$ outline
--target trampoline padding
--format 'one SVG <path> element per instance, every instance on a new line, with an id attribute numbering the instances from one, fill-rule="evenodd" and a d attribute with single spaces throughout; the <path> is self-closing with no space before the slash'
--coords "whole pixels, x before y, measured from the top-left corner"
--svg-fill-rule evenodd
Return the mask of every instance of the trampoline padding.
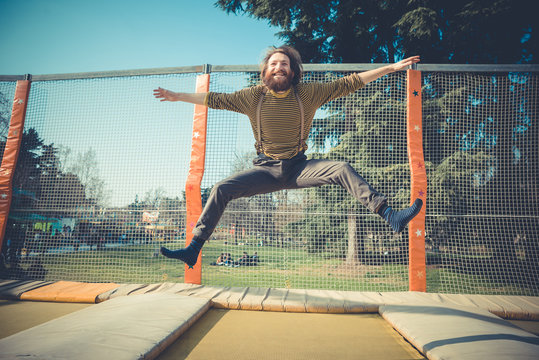
<path id="1" fill-rule="evenodd" d="M 52 284 L 54 282 L 48 281 L 19 280 L 4 280 L 0 282 L 0 298 L 8 300 L 19 300 L 22 294 L 29 291 L 45 286 Z"/>
<path id="2" fill-rule="evenodd" d="M 67 315 L 29 329 L 0 340 L 0 359 L 38 358 L 43 359 L 76 359 L 80 360 L 91 359 L 153 359 L 184 332 L 211 307 L 208 300 L 171 294 L 156 293 L 152 294 L 118 297 Z"/>
<path id="3" fill-rule="evenodd" d="M 23 293 L 20 297 L 21 300 L 46 301 L 53 302 L 66 302 L 89 303 L 95 303 L 98 295 L 109 290 L 119 287 L 119 284 L 109 283 L 88 283 L 65 281 L 59 281 L 52 284 L 48 285 Z"/>
<path id="4" fill-rule="evenodd" d="M 396 330 L 431 360 L 443 359 L 448 360 L 487 359 L 491 360 L 502 359 L 537 359 L 539 352 L 539 337 L 529 333 L 496 316 L 485 310 L 475 307 L 451 307 L 420 304 L 422 305 L 388 305 L 380 307 L 379 312 Z"/>
<path id="5" fill-rule="evenodd" d="M 164 292 L 196 297 L 210 300 L 215 308 L 250 310 L 301 312 L 346 313 L 373 313 L 378 312 L 378 308 L 383 305 L 420 304 L 454 307 L 469 307 L 483 309 L 506 319 L 539 320 L 539 297 L 525 296 L 471 295 L 445 294 L 414 292 L 352 292 L 346 291 L 261 288 L 249 287 L 244 288 L 236 287 L 218 287 L 176 283 L 178 284 L 163 283 L 165 284 L 136 284 L 123 285 L 115 289 L 99 295 L 96 302 L 104 301 L 119 296 Z"/>

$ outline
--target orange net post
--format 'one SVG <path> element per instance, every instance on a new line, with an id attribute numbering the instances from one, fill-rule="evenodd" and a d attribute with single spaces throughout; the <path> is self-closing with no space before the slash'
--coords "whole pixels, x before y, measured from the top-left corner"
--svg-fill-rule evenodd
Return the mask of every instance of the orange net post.
<path id="1" fill-rule="evenodd" d="M 206 106 L 200 105 L 195 105 L 193 124 L 193 134 L 192 138 L 190 166 L 186 186 L 186 245 L 189 245 L 193 237 L 192 231 L 202 211 L 201 188 L 201 184 L 204 172 L 206 145 L 207 121 L 208 110 Z M 197 262 L 192 269 L 185 265 L 185 270 L 184 283 L 201 284 L 201 277 L 202 273 L 201 258 L 202 253 L 201 251 Z M 210 74 L 204 74 L 197 77 L 196 88 L 196 93 L 203 93 L 209 91 Z"/>
<path id="2" fill-rule="evenodd" d="M 423 206 L 420 212 L 409 224 L 409 290 L 426 292 L 426 272 L 425 249 L 425 223 L 427 188 L 427 179 L 423 151 L 422 124 L 421 71 L 411 70 L 407 70 L 407 141 L 409 162 L 411 177 L 411 202 L 418 198 L 423 199 Z"/>
<path id="3" fill-rule="evenodd" d="M 12 199 L 12 182 L 21 144 L 28 99 L 31 81 L 27 80 L 17 81 L 13 104 L 9 129 L 1 165 L 0 168 L 0 249 L 2 246 Z"/>

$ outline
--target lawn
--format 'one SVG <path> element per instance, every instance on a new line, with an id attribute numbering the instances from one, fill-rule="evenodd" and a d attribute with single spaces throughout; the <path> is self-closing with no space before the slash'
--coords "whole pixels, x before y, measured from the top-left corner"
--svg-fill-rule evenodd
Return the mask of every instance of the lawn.
<path id="1" fill-rule="evenodd" d="M 276 287 L 369 291 L 407 291 L 407 266 L 394 264 L 376 265 L 347 264 L 345 260 L 330 252 L 311 254 L 301 248 L 284 248 L 269 246 L 229 245 L 211 241 L 203 248 L 203 258 L 202 283 L 206 285 L 227 286 Z M 20 263 L 21 272 L 16 277 L 23 277 L 46 280 L 65 280 L 93 282 L 142 283 L 173 282 L 183 282 L 184 266 L 178 261 L 165 258 L 158 254 L 159 244 L 132 245 L 121 247 L 67 252 L 60 254 L 48 254 L 23 258 Z M 221 252 L 229 252 L 236 261 L 245 252 L 252 256 L 256 251 L 261 261 L 255 266 L 242 266 L 234 267 L 209 265 L 215 262 Z M 173 248 L 179 248 L 179 243 L 164 244 Z"/>
<path id="2" fill-rule="evenodd" d="M 247 245 L 226 245 L 221 241 L 210 241 L 203 249 L 202 285 L 220 286 L 289 288 L 387 292 L 408 290 L 408 265 L 389 259 L 383 259 L 376 264 L 368 265 L 357 263 L 351 264 L 334 252 L 310 253 L 303 247 L 282 247 Z M 127 245 L 96 250 L 70 251 L 59 254 L 46 253 L 39 256 L 22 257 L 18 269 L 11 268 L 4 271 L 1 277 L 6 278 L 49 280 L 65 280 L 91 282 L 137 283 L 142 284 L 166 282 L 183 282 L 184 266 L 178 261 L 165 258 L 158 253 L 161 242 L 141 245 Z M 506 294 L 536 295 L 518 285 L 510 284 L 498 284 L 489 279 L 476 275 L 459 273 L 437 265 L 428 265 L 427 270 L 427 291 L 445 293 Z M 221 252 L 229 252 L 236 261 L 246 251 L 250 256 L 257 252 L 260 262 L 255 266 L 245 266 L 233 267 L 212 265 Z M 164 244 L 174 249 L 181 246 L 179 242 Z"/>

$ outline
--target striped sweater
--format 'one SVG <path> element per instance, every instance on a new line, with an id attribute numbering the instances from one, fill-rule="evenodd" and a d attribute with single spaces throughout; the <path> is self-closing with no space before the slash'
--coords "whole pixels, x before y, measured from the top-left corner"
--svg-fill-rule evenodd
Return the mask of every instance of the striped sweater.
<path id="1" fill-rule="evenodd" d="M 301 83 L 282 94 L 278 94 L 270 90 L 264 94 L 263 85 L 259 85 L 247 88 L 231 93 L 223 93 L 209 92 L 205 99 L 205 105 L 213 109 L 224 109 L 244 114 L 249 117 L 254 134 L 258 134 L 256 117 L 257 106 L 261 96 L 264 96 L 261 111 L 261 131 L 262 149 L 264 154 L 274 159 L 290 159 L 299 152 L 307 149 L 306 143 L 316 110 L 326 103 L 335 99 L 349 94 L 365 86 L 356 72 L 331 82 L 323 83 Z M 299 142 L 301 121 L 298 102 L 295 97 L 294 91 L 298 92 L 304 108 L 304 138 Z"/>

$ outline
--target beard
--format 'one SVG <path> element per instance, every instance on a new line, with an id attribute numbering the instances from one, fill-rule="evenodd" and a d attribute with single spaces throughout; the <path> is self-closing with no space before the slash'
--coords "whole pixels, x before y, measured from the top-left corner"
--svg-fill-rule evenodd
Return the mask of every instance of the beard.
<path id="1" fill-rule="evenodd" d="M 279 92 L 288 90 L 291 86 L 293 78 L 293 73 L 288 73 L 281 71 L 284 75 L 284 77 L 277 79 L 274 77 L 275 73 L 267 73 L 264 78 L 264 84 L 271 90 L 275 92 Z"/>

